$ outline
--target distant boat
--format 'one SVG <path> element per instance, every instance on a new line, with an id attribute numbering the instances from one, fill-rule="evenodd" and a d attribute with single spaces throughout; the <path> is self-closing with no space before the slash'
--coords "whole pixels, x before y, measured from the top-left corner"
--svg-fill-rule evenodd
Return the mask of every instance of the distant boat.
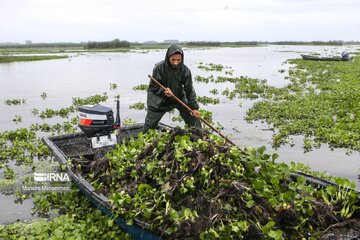
<path id="1" fill-rule="evenodd" d="M 308 60 L 325 61 L 348 61 L 352 60 L 352 57 L 346 56 L 348 57 L 336 57 L 338 56 L 330 57 L 322 57 L 313 55 L 309 55 L 301 54 L 301 55 L 304 60 Z"/>

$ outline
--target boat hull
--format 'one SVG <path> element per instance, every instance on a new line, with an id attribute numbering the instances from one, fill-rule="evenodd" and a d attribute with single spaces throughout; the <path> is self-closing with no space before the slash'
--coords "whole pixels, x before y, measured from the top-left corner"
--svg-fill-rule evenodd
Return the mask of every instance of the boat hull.
<path id="1" fill-rule="evenodd" d="M 106 153 L 116 146 L 105 146 L 107 147 L 93 149 L 91 146 L 91 141 L 84 133 L 80 132 L 79 133 L 67 134 L 58 136 L 46 137 L 43 138 L 43 142 L 49 147 L 56 160 L 61 164 L 67 164 L 68 159 L 82 156 L 88 158 L 96 158 Z M 93 205 L 95 207 L 100 210 L 105 214 L 114 219 L 115 223 L 123 230 L 129 234 L 135 239 L 144 240 L 157 240 L 161 238 L 136 224 L 130 225 L 120 218 L 115 216 L 112 212 L 111 202 L 105 195 L 96 192 L 95 188 L 82 176 L 72 171 L 70 167 L 67 167 L 67 171 L 73 182 Z M 138 124 L 127 127 L 122 127 L 117 140 L 119 143 L 132 137 L 136 137 L 143 129 L 143 124 Z M 160 123 L 158 128 L 160 131 L 169 127 Z"/>
<path id="2" fill-rule="evenodd" d="M 312 55 L 308 55 L 302 54 L 301 55 L 304 60 L 308 60 L 323 61 L 350 61 L 352 58 L 333 57 L 321 57 Z"/>

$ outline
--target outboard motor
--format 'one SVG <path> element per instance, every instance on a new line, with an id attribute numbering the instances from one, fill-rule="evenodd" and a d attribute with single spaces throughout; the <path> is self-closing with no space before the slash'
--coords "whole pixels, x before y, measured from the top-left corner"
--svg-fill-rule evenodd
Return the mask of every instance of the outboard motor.
<path id="1" fill-rule="evenodd" d="M 351 59 L 349 53 L 347 51 L 343 51 L 341 54 L 341 58 L 344 60 L 350 60 Z"/>
<path id="2" fill-rule="evenodd" d="M 94 106 L 87 105 L 78 107 L 79 115 L 79 127 L 85 134 L 89 138 L 91 138 L 92 146 L 93 148 L 97 148 L 107 146 L 116 145 L 117 141 L 116 135 L 114 130 L 120 128 L 119 102 L 117 99 L 117 106 L 116 121 L 114 122 L 113 112 L 111 108 L 100 105 L 92 105 Z"/>

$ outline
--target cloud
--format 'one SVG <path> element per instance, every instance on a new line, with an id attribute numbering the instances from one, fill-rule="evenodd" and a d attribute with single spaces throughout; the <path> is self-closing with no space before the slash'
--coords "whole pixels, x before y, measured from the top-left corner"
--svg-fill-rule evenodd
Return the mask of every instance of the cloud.
<path id="1" fill-rule="evenodd" d="M 318 37 L 323 40 L 342 39 L 360 40 L 360 34 L 357 30 L 360 22 L 360 2 L 353 0 L 254 0 L 245 1 L 223 0 L 175 0 L 171 1 L 163 0 L 150 1 L 146 0 L 129 1 L 119 0 L 14 0 L 2 2 L 0 18 L 0 41 L 23 41 L 27 39 L 34 39 L 34 41 L 75 41 L 98 40 L 110 40 L 114 37 L 132 41 L 138 41 L 155 40 L 160 41 L 164 39 L 195 40 L 231 41 L 242 40 L 310 40 L 314 36 Z"/>

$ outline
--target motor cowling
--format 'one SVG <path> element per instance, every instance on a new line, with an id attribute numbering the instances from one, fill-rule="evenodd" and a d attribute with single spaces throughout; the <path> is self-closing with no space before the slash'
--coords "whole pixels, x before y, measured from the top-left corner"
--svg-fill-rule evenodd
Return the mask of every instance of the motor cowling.
<path id="1" fill-rule="evenodd" d="M 109 135 L 113 131 L 114 121 L 114 117 L 112 109 L 101 105 L 95 105 L 91 106 L 78 106 L 79 116 L 79 128 L 85 133 L 88 138 L 98 136 Z"/>

